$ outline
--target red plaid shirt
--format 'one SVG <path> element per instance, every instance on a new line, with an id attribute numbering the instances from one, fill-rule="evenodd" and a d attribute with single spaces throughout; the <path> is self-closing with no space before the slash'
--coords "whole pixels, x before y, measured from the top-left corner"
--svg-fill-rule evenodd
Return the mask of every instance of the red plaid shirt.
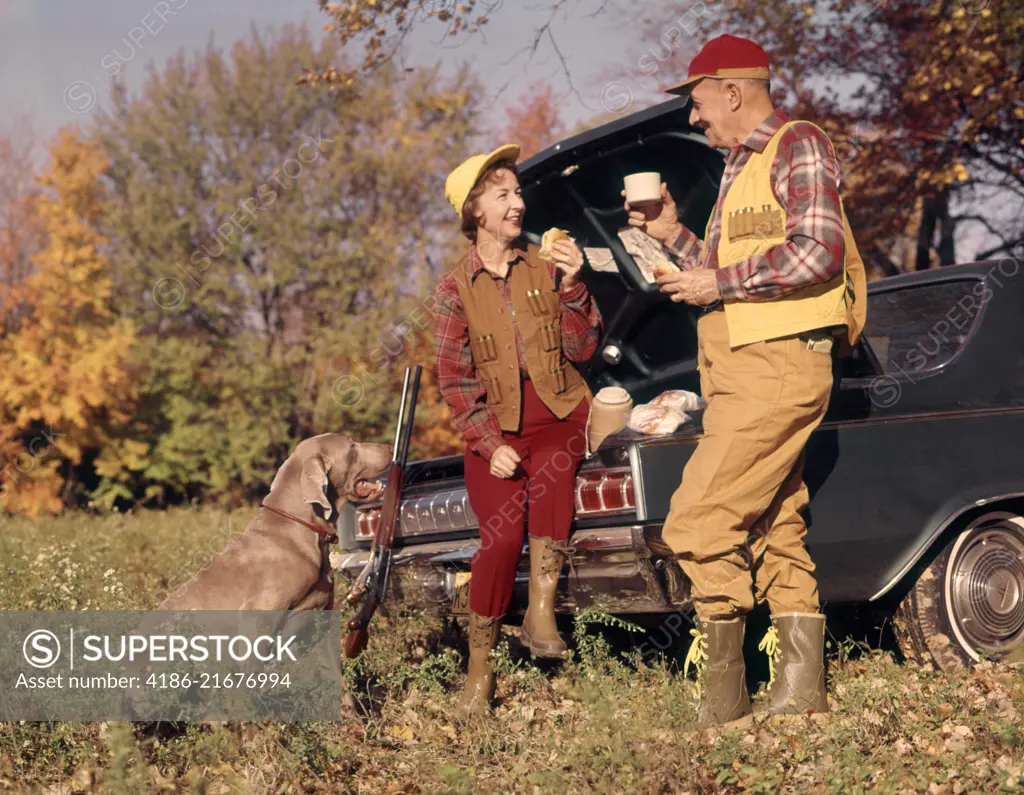
<path id="1" fill-rule="evenodd" d="M 462 300 L 455 281 L 457 266 L 442 279 L 433 296 L 433 325 L 440 391 L 448 405 L 454 421 L 470 449 L 480 452 L 487 461 L 505 442 L 496 416 L 486 403 L 486 388 L 476 369 L 470 348 L 468 327 Z M 560 292 L 562 348 L 567 360 L 579 362 L 587 361 L 596 351 L 602 329 L 602 320 L 597 306 L 582 281 L 578 281 L 571 288 Z M 500 278 L 485 270 L 473 245 L 465 266 L 470 284 L 478 277 L 491 277 L 506 301 L 513 323 L 520 369 L 525 377 L 528 373 L 524 343 L 516 321 L 508 278 Z M 521 267 L 526 252 L 517 248 L 509 268 Z M 554 278 L 557 268 L 548 261 L 548 272 Z"/>
<path id="2" fill-rule="evenodd" d="M 718 282 L 723 300 L 761 301 L 777 297 L 814 283 L 825 282 L 842 272 L 844 255 L 844 234 L 838 189 L 840 169 L 830 141 L 816 128 L 808 124 L 796 124 L 782 134 L 771 174 L 774 195 L 787 213 L 787 240 L 764 253 L 718 269 L 717 250 L 721 236 L 722 204 L 729 188 L 749 158 L 752 151 L 762 152 L 770 139 L 787 120 L 782 112 L 775 111 L 741 143 L 730 147 L 719 193 L 703 248 L 697 236 L 685 227 L 679 237 L 664 248 L 682 269 L 701 268 L 717 269 Z"/>

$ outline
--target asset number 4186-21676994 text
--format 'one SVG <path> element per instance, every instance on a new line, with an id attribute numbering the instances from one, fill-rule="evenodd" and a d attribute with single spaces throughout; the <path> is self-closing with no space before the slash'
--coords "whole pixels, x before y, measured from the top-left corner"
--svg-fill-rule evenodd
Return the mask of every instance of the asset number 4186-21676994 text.
<path id="1" fill-rule="evenodd" d="M 145 680 L 148 687 L 159 689 L 188 689 L 194 685 L 200 688 L 239 688 L 256 689 L 282 687 L 290 688 L 290 674 L 264 673 L 251 673 L 247 675 L 240 673 L 203 673 L 194 675 L 173 673 L 152 674 Z"/>

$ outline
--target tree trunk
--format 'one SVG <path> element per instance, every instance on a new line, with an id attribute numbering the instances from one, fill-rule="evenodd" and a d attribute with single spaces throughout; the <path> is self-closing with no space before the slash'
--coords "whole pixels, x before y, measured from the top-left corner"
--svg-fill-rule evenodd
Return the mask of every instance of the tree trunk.
<path id="1" fill-rule="evenodd" d="M 920 227 L 918 233 L 917 250 L 915 264 L 916 272 L 930 268 L 930 254 L 937 218 L 937 197 L 927 196 L 922 199 L 922 215 Z"/>
<path id="2" fill-rule="evenodd" d="M 940 206 L 939 214 L 940 226 L 940 235 L 938 249 L 940 267 L 956 264 L 954 240 L 955 223 L 950 219 L 949 206 L 949 191 L 947 187 L 939 196 Z"/>
<path id="3" fill-rule="evenodd" d="M 937 194 L 924 198 L 922 204 L 922 217 L 918 237 L 915 270 L 925 270 L 931 266 L 931 254 L 937 224 L 939 227 L 939 242 L 937 250 L 940 266 L 955 264 L 955 251 L 953 235 L 955 226 L 950 217 L 949 210 L 949 188 L 944 188 Z"/>

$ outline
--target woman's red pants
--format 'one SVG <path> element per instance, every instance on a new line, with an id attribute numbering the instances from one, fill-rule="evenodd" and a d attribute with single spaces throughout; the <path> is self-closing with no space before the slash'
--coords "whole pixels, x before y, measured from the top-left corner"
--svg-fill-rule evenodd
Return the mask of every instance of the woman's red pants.
<path id="1" fill-rule="evenodd" d="M 575 475 L 586 451 L 585 428 L 589 410 L 588 400 L 584 399 L 565 419 L 559 420 L 542 401 L 529 379 L 523 382 L 523 413 L 520 433 L 503 432 L 504 441 L 514 448 L 522 460 L 512 478 L 504 479 L 491 474 L 488 460 L 467 449 L 465 455 L 465 481 L 471 506 L 479 521 L 481 545 L 472 560 L 469 603 L 470 610 L 482 616 L 503 616 L 508 610 L 528 522 L 530 535 L 564 542 L 569 536 L 574 511 Z"/>

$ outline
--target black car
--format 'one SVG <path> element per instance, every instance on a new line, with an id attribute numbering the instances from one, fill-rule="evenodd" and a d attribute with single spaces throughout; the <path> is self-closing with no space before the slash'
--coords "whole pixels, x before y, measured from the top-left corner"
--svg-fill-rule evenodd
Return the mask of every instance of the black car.
<path id="1" fill-rule="evenodd" d="M 1002 658 L 1024 643 L 1024 461 L 1013 442 L 1024 438 L 1024 262 L 1008 259 L 959 265 L 880 280 L 869 284 L 868 321 L 863 341 L 837 359 L 836 382 L 828 414 L 809 442 L 804 476 L 811 494 L 808 543 L 818 571 L 820 597 L 826 606 L 871 603 L 894 612 L 897 638 L 908 658 L 952 668 L 985 658 Z M 695 359 L 697 309 L 673 303 L 647 282 L 615 233 L 626 225 L 620 192 L 624 174 L 658 170 L 676 199 L 681 222 L 701 233 L 717 196 L 724 160 L 688 122 L 686 100 L 681 97 L 570 138 L 527 160 L 520 168 L 530 240 L 554 225 L 569 230 L 581 245 L 611 249 L 619 272 L 583 272 L 605 318 L 604 343 L 582 370 L 592 388 L 622 385 L 639 405 L 668 388 L 700 392 Z M 659 535 L 671 497 L 701 433 L 700 411 L 670 435 L 651 437 L 627 431 L 609 439 L 581 468 L 576 484 L 575 574 L 563 573 L 559 611 L 590 605 L 614 614 L 668 613 L 688 609 L 688 583 Z M 410 463 L 388 599 L 445 613 L 465 610 L 465 588 L 460 587 L 480 538 L 464 487 L 461 455 Z M 371 505 L 345 511 L 339 524 L 344 552 L 339 571 L 350 578 L 362 569 L 380 508 Z M 528 557 L 524 554 L 512 610 L 525 610 Z"/>

